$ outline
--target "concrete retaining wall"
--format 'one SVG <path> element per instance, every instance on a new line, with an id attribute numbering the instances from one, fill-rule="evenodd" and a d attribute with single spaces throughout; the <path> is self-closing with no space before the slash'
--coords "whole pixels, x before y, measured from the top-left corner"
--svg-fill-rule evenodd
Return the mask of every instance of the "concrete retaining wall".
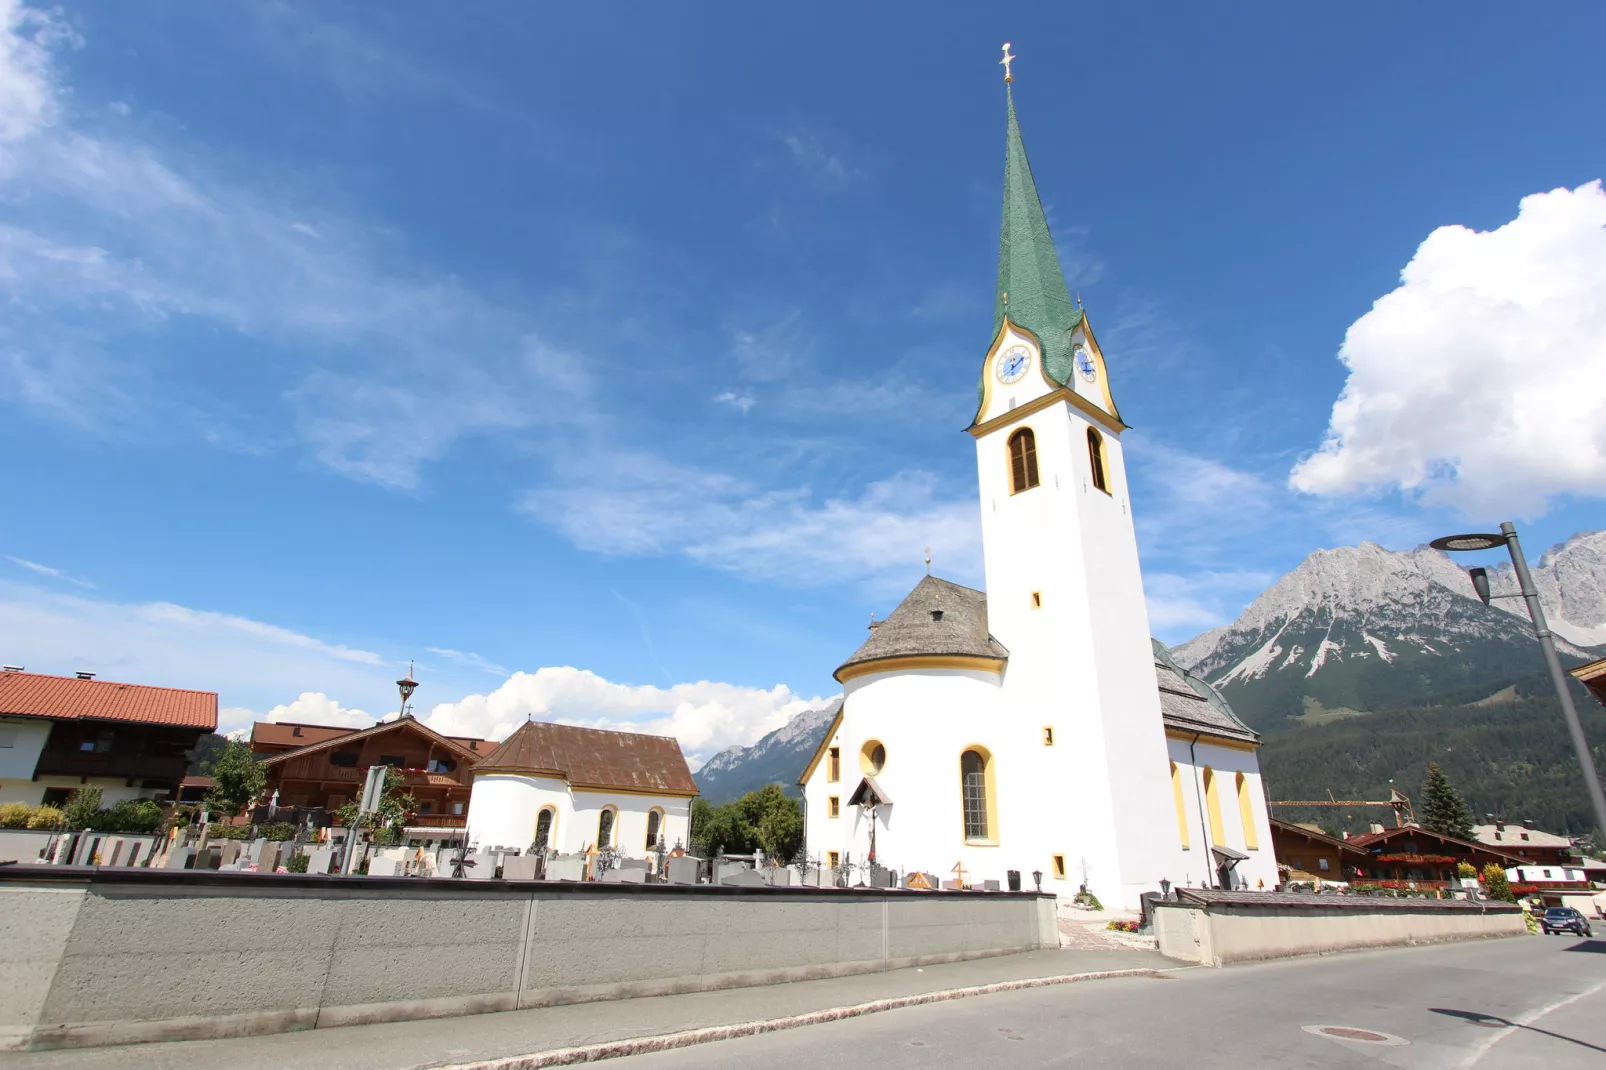
<path id="1" fill-rule="evenodd" d="M 1260 895 L 1261 902 L 1250 902 L 1258 893 L 1239 893 L 1227 902 L 1220 895 L 1204 901 L 1184 897 L 1155 905 L 1154 927 L 1160 952 L 1172 958 L 1218 967 L 1235 962 L 1320 954 L 1353 949 L 1418 944 L 1527 934 L 1521 910 L 1509 904 L 1422 900 L 1374 900 L 1361 897 Z"/>
<path id="2" fill-rule="evenodd" d="M 0 867 L 0 1047 L 19 1050 L 233 1036 L 809 979 L 1058 946 L 1052 896 L 881 890 L 529 883 L 87 869 Z"/>

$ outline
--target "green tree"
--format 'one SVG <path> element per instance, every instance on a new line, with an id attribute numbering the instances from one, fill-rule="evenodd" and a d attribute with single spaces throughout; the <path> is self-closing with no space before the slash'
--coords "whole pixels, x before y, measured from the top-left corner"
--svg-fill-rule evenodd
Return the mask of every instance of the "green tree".
<path id="1" fill-rule="evenodd" d="M 1429 763 L 1424 791 L 1423 827 L 1438 833 L 1469 841 L 1472 837 L 1473 817 L 1464 800 L 1452 785 L 1438 764 Z"/>
<path id="2" fill-rule="evenodd" d="M 701 857 L 710 858 L 720 854 L 743 854 L 752 851 L 752 829 L 747 825 L 738 802 L 715 807 L 698 798 L 693 802 L 691 845 L 694 852 Z"/>
<path id="3" fill-rule="evenodd" d="M 1492 862 L 1485 865 L 1483 872 L 1484 882 L 1488 896 L 1492 899 L 1513 903 L 1517 902 L 1517 898 L 1510 886 L 1503 867 L 1497 863 Z"/>
<path id="4" fill-rule="evenodd" d="M 804 828 L 802 810 L 798 801 L 785 795 L 780 785 L 770 784 L 731 803 L 716 807 L 701 799 L 694 799 L 692 813 L 692 850 L 703 857 L 713 857 L 719 854 L 750 854 L 756 849 L 784 861 L 789 861 L 801 848 Z"/>
<path id="5" fill-rule="evenodd" d="M 335 811 L 345 827 L 361 827 L 368 830 L 375 842 L 400 843 L 406 820 L 418 807 L 416 799 L 404 791 L 406 777 L 394 767 L 388 766 L 380 799 L 376 809 L 366 814 L 359 814 L 360 800 L 355 800 Z"/>
<path id="6" fill-rule="evenodd" d="M 246 743 L 230 739 L 211 763 L 210 775 L 216 784 L 206 797 L 205 806 L 216 816 L 229 817 L 237 814 L 265 789 L 267 774 Z"/>
<path id="7" fill-rule="evenodd" d="M 101 811 L 103 792 L 99 786 L 80 787 L 74 791 L 67 801 L 62 811 L 64 820 L 68 828 L 74 832 L 93 828 Z"/>

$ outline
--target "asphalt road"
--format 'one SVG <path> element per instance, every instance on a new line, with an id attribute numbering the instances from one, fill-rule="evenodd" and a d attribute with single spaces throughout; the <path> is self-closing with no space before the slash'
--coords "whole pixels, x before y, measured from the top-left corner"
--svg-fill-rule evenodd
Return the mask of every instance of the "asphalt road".
<path id="1" fill-rule="evenodd" d="M 614 1070 L 651 1070 L 771 1067 L 871 1067 L 877 1070 L 939 1066 L 1153 1068 L 1335 1067 L 1477 1068 L 1504 1070 L 1606 1068 L 1606 940 L 1531 937 L 1423 948 L 1403 948 L 1234 967 L 1223 970 L 1183 969 L 1159 978 L 1134 978 L 989 995 L 609 1062 Z M 1311 1031 L 1327 1025 L 1376 1033 L 1380 1040 L 1338 1039 Z"/>

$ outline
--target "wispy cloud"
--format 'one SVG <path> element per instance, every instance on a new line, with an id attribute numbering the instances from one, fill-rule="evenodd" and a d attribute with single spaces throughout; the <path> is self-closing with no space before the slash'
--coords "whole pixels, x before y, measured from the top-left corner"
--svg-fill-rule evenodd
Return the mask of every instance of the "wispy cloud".
<path id="1" fill-rule="evenodd" d="M 756 400 L 751 393 L 745 392 L 738 393 L 733 391 L 726 391 L 715 396 L 713 400 L 717 403 L 726 404 L 745 413 L 756 404 Z"/>
<path id="2" fill-rule="evenodd" d="M 18 566 L 37 574 L 61 580 L 88 589 L 95 589 L 96 585 L 88 580 L 73 576 L 59 569 L 14 556 L 6 555 L 6 559 Z"/>
<path id="3" fill-rule="evenodd" d="M 453 663 L 493 675 L 502 676 L 508 675 L 510 670 L 475 653 L 435 647 L 429 647 L 428 651 L 445 658 Z"/>
<path id="4" fill-rule="evenodd" d="M 848 162 L 846 150 L 834 138 L 811 124 L 795 123 L 788 129 L 776 132 L 775 136 L 787 154 L 792 164 L 811 186 L 823 192 L 839 192 L 863 177 L 863 170 Z"/>

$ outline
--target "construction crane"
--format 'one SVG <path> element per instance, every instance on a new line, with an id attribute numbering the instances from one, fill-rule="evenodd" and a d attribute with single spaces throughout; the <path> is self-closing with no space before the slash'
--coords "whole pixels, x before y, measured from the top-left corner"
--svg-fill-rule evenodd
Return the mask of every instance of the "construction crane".
<path id="1" fill-rule="evenodd" d="M 1335 807 L 1389 807 L 1394 810 L 1396 826 L 1414 825 L 1416 821 L 1411 801 L 1404 793 L 1393 787 L 1391 782 L 1391 799 L 1386 801 L 1337 800 L 1329 788 L 1327 800 L 1301 800 L 1271 801 L 1270 806 Z"/>

